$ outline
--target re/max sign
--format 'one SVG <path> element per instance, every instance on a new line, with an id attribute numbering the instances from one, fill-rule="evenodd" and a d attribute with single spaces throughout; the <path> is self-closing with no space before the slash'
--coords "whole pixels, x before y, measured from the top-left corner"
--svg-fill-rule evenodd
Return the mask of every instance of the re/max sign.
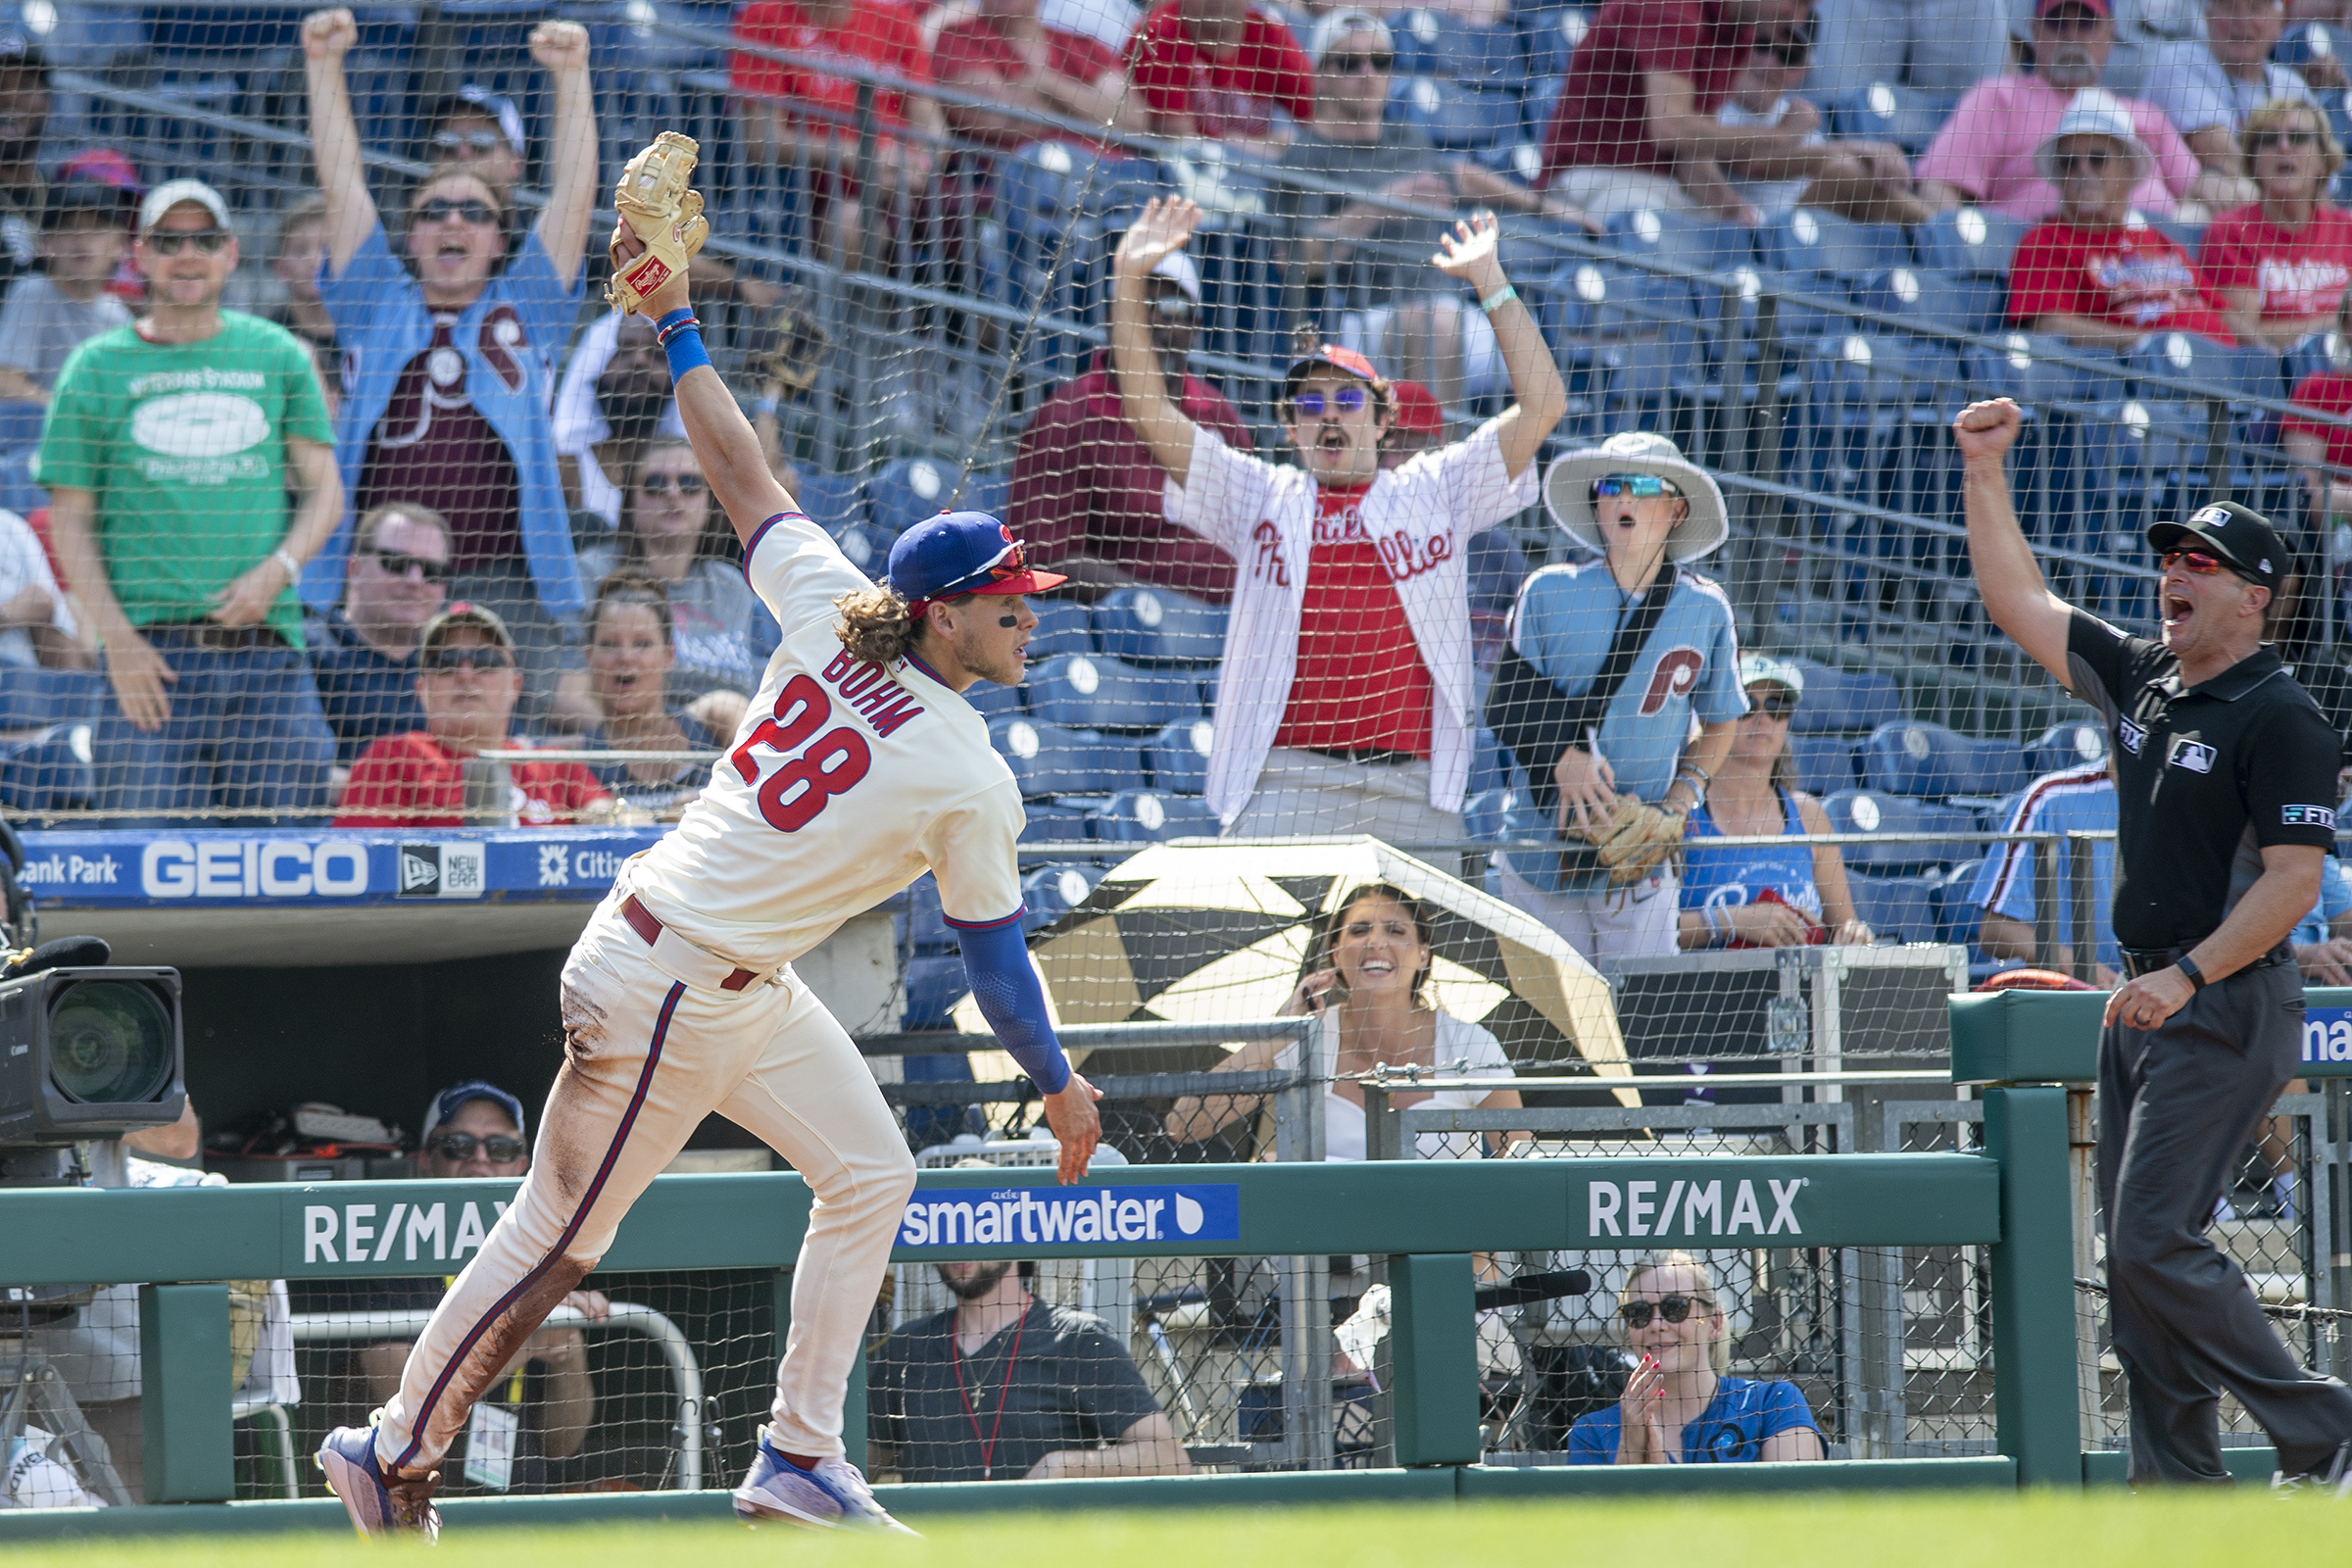
<path id="1" fill-rule="evenodd" d="M 482 1203 L 467 1200 L 459 1208 L 452 1228 L 451 1204 L 442 1201 L 427 1205 L 393 1201 L 379 1222 L 377 1203 L 309 1204 L 304 1207 L 303 1262 L 387 1262 L 397 1256 L 403 1261 L 453 1260 L 480 1248 L 490 1227 L 509 1205 L 503 1200 L 492 1200 L 487 1217 Z"/>
<path id="2" fill-rule="evenodd" d="M 1728 1185 L 1724 1179 L 1673 1179 L 1586 1182 L 1588 1235 L 1665 1238 L 1728 1237 L 1738 1235 L 1804 1234 L 1794 1205 L 1807 1178 L 1785 1181 L 1767 1179 L 1760 1184 L 1746 1178 Z"/>

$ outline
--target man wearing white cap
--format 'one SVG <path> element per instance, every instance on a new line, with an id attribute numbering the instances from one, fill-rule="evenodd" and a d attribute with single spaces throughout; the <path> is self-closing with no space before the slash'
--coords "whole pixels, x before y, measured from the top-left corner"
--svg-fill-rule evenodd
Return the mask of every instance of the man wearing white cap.
<path id="1" fill-rule="evenodd" d="M 2082 92 L 2035 152 L 2035 170 L 2058 186 L 2059 212 L 2028 232 L 2012 262 L 2007 319 L 2031 331 L 2059 335 L 2082 347 L 2128 351 L 2152 332 L 2193 332 L 2228 344 L 2234 339 L 2193 262 L 2176 240 L 2151 224 L 2132 224 L 2132 194 L 2154 163 L 2121 104 L 2102 92 Z"/>
<path id="2" fill-rule="evenodd" d="M 208 184 L 185 178 L 158 186 L 141 206 L 133 256 L 148 284 L 150 315 L 82 343 L 61 372 L 40 449 L 39 478 L 52 492 L 52 529 L 61 564 L 103 642 L 112 697 L 94 738 L 101 808 L 130 816 L 217 808 L 309 809 L 322 807 L 334 748 L 305 658 L 296 578 L 339 521 L 345 495 L 334 465 L 331 425 L 310 353 L 280 326 L 219 307 L 239 254 L 225 203 Z M 288 517 L 289 477 L 300 498 Z"/>
<path id="3" fill-rule="evenodd" d="M 1040 564 L 1069 577 L 1073 595 L 1090 600 L 1121 586 L 1169 588 L 1219 605 L 1232 598 L 1236 567 L 1225 552 L 1166 519 L 1161 498 L 1166 475 L 1124 416 L 1107 351 L 1098 351 L 1083 373 L 1060 386 L 1044 402 L 1020 437 L 1005 514 Z M 1236 451 L 1250 451 L 1250 434 L 1239 414 L 1220 391 L 1186 368 L 1200 313 L 1201 288 L 1192 258 L 1179 251 L 1163 256 L 1145 283 L 1151 339 L 1169 397 L 1195 424 L 1213 430 Z"/>
<path id="4" fill-rule="evenodd" d="M 1539 570 L 1523 586 L 1487 707 L 1488 723 L 1527 775 L 1534 810 L 1513 837 L 1554 828 L 1562 840 L 1557 851 L 1504 853 L 1496 858 L 1497 892 L 1545 922 L 1591 959 L 1665 956 L 1678 951 L 1678 879 L 1669 855 L 1733 744 L 1736 723 L 1747 708 L 1740 679 L 1736 625 L 1729 599 L 1718 585 L 1685 566 L 1719 548 L 1729 531 L 1724 499 L 1714 480 L 1662 435 L 1630 431 L 1554 461 L 1544 476 L 1544 502 L 1555 522 L 1600 560 Z"/>

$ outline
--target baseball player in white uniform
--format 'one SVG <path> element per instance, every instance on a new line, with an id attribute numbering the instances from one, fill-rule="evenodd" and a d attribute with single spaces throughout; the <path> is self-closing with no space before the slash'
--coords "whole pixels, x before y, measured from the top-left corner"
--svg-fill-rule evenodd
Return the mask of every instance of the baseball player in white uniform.
<path id="1" fill-rule="evenodd" d="M 899 1530 L 843 1450 L 845 1390 L 916 1170 L 900 1130 L 851 1038 L 789 967 L 846 920 L 932 871 L 984 1016 L 1041 1090 L 1066 1183 L 1082 1177 L 1101 1132 L 1094 1090 L 1068 1067 L 1022 942 L 1014 843 L 1025 822 L 1016 785 L 962 692 L 979 679 L 1018 683 L 1035 616 L 1021 597 L 1064 580 L 1026 568 L 1020 546 L 994 516 L 946 514 L 903 535 L 891 554 L 889 589 L 862 576 L 769 474 L 755 435 L 703 351 L 681 257 L 670 279 L 636 306 L 659 323 L 685 426 L 711 486 L 744 542 L 746 574 L 784 634 L 728 754 L 673 832 L 627 863 L 571 953 L 561 981 L 566 1060 L 550 1095 L 527 1181 L 415 1345 L 398 1394 L 366 1429 L 338 1428 L 320 1447 L 319 1462 L 362 1534 L 437 1534 L 436 1467 L 474 1405 L 555 1305 L 594 1268 L 631 1203 L 713 1110 L 760 1135 L 804 1176 L 815 1200 L 794 1278 L 791 1325 L 770 1419 L 734 1505 L 743 1518 Z M 624 225 L 613 242 L 617 261 L 644 249 Z"/>

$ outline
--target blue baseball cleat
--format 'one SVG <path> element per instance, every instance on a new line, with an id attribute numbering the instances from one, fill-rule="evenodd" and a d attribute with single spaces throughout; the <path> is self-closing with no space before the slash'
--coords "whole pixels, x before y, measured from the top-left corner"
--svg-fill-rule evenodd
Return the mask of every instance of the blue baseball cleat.
<path id="1" fill-rule="evenodd" d="M 859 1469 L 844 1457 L 825 1457 L 811 1470 L 804 1470 L 780 1456 L 764 1434 L 747 1477 L 731 1494 L 737 1516 L 748 1526 L 766 1520 L 780 1520 L 810 1527 L 872 1530 L 912 1536 L 916 1534 L 896 1520 L 878 1503 Z"/>
<path id="2" fill-rule="evenodd" d="M 421 1480 L 387 1480 L 374 1453 L 374 1427 L 337 1428 L 326 1437 L 314 1458 L 332 1491 L 342 1500 L 358 1533 L 364 1537 L 416 1536 L 430 1544 L 436 1541 L 441 1521 L 430 1497 L 439 1481 L 438 1471 Z"/>

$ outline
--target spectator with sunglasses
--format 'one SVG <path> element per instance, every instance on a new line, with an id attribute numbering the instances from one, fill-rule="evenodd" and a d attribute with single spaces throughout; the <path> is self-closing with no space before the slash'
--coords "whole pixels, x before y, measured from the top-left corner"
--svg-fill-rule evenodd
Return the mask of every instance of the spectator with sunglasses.
<path id="1" fill-rule="evenodd" d="M 2200 269 L 2238 340 L 2283 352 L 2310 334 L 2329 327 L 2352 281 L 2352 217 L 2328 200 L 2328 188 L 2346 158 L 2321 110 L 2306 98 L 2278 98 L 2263 103 L 2248 116 L 2236 138 L 2260 199 L 2217 218 L 2208 227 L 2200 248 Z"/>
<path id="2" fill-rule="evenodd" d="M 1518 513 L 1535 499 L 1535 457 L 1567 407 L 1556 362 L 1496 258 L 1498 231 L 1493 217 L 1453 225 L 1429 265 L 1472 289 L 1500 345 L 1518 402 L 1463 439 L 1384 471 L 1379 447 L 1390 418 L 1388 383 L 1361 354 L 1328 343 L 1295 360 L 1284 378 L 1282 406 L 1298 466 L 1281 466 L 1237 452 L 1188 418 L 1171 399 L 1152 347 L 1143 295 L 1147 275 L 1190 239 L 1200 210 L 1183 198 L 1148 203 L 1116 249 L 1112 344 L 1125 413 L 1167 475 L 1166 516 L 1223 550 L 1241 568 L 1225 649 L 1205 795 L 1229 834 L 1251 836 L 1366 832 L 1402 845 L 1458 841 L 1475 713 L 1466 538 Z"/>
<path id="3" fill-rule="evenodd" d="M 450 552 L 447 523 L 435 512 L 416 503 L 388 503 L 362 515 L 344 568 L 343 602 L 306 620 L 306 642 L 325 717 L 337 740 L 337 790 L 362 752 L 380 737 L 425 728 L 425 715 L 416 694 L 420 632 L 444 608 Z"/>
<path id="4" fill-rule="evenodd" d="M 545 1492 L 584 1480 L 575 1462 L 597 1418 L 597 1400 L 581 1328 L 541 1328 L 524 1344 L 489 1404 L 494 1414 L 476 1419 L 443 1467 L 444 1491 Z M 520 1179 L 531 1164 L 520 1099 L 488 1082 L 473 1079 L 443 1090 L 428 1105 L 416 1158 L 419 1175 L 428 1179 Z M 299 1293 L 303 1311 L 380 1313 L 428 1311 L 439 1304 L 452 1280 L 431 1277 L 325 1282 Z M 396 1394 L 411 1342 L 391 1339 L 358 1347 L 351 1354 L 352 1394 L 378 1407 Z M 495 1474 L 501 1461 L 479 1453 L 470 1465 L 466 1450 L 478 1433 L 512 1439 L 514 1450 L 501 1486 L 480 1477 Z M 611 1301 L 601 1291 L 576 1290 L 561 1303 L 597 1323 L 610 1317 Z"/>
<path id="5" fill-rule="evenodd" d="M 1921 223 L 1933 211 L 1914 191 L 1909 162 L 1899 146 L 1858 139 L 1831 140 L 1821 129 L 1820 112 L 1799 96 L 1813 55 L 1817 24 L 1810 10 L 1795 21 L 1765 23 L 1755 30 L 1753 49 L 1715 117 L 1723 126 L 1783 129 L 1802 136 L 1796 147 L 1755 156 L 1727 155 L 1720 161 L 1734 190 L 1762 222 L 1801 207 L 1829 212 L 1861 222 Z"/>
<path id="6" fill-rule="evenodd" d="M 334 820 L 337 826 L 457 826 L 486 818 L 530 826 L 614 819 L 619 810 L 606 787 L 579 762 L 514 762 L 506 764 L 509 784 L 505 800 L 495 796 L 495 771 L 478 754 L 529 745 L 512 738 L 510 728 L 521 682 L 511 635 L 494 611 L 459 601 L 428 621 L 421 634 L 416 686 L 425 716 L 425 728 L 378 739 L 357 760 Z"/>
<path id="7" fill-rule="evenodd" d="M 1628 1276 L 1619 1294 L 1619 1315 L 1627 1357 L 1638 1359 L 1617 1403 L 1579 1418 L 1568 1434 L 1567 1462 L 1573 1465 L 1690 1464 L 1819 1460 L 1828 1457 L 1822 1436 L 1802 1393 L 1794 1383 L 1731 1377 L 1729 1325 L 1711 1269 L 1691 1252 L 1676 1250 L 1646 1256 Z"/>
<path id="8" fill-rule="evenodd" d="M 1788 662 L 1750 654 L 1738 662 L 1748 707 L 1737 723 L 1733 745 L 1689 818 L 1677 935 L 1682 949 L 1785 947 L 1822 944 L 1868 945 L 1875 935 L 1856 912 L 1839 849 L 1797 845 L 1734 849 L 1705 842 L 1726 837 L 1827 835 L 1836 831 L 1818 800 L 1795 789 L 1788 746 L 1790 720 L 1803 693 L 1803 671 Z"/>
<path id="9" fill-rule="evenodd" d="M 2082 347 L 2128 351 L 2155 332 L 2183 332 L 2230 344 L 2234 339 L 2187 252 L 2161 228 L 2133 220 L 2132 192 L 2153 164 L 2123 107 L 2103 94 L 2086 94 L 2064 116 L 2036 153 L 2035 167 L 2060 189 L 2060 210 L 2026 233 L 2012 262 L 2006 310 L 2008 321 L 2034 332 L 2057 335 Z"/>
<path id="10" fill-rule="evenodd" d="M 1167 519 L 1162 499 L 1167 476 L 1125 416 L 1107 349 L 1097 352 L 1083 373 L 1054 389 L 1021 434 L 1010 483 L 1007 517 L 1040 563 L 1068 577 L 1070 597 L 1090 601 L 1123 586 L 1168 588 L 1216 605 L 1231 601 L 1236 573 L 1226 552 Z M 1250 452 L 1250 436 L 1239 413 L 1219 389 L 1187 369 L 1202 301 L 1200 284 L 1190 256 L 1174 250 L 1160 260 L 1144 281 L 1151 345 L 1168 397 L 1195 425 L 1214 431 L 1234 452 Z"/>
<path id="11" fill-rule="evenodd" d="M 642 570 L 623 567 L 599 583 L 590 616 L 587 661 L 588 691 L 599 715 L 598 726 L 579 737 L 582 749 L 644 752 L 711 752 L 723 747 L 731 730 L 707 726 L 690 708 L 673 702 L 668 685 L 676 662 L 676 614 L 662 578 Z M 598 762 L 593 771 L 624 806 L 673 820 L 709 781 L 710 761 L 648 761 Z"/>
<path id="12" fill-rule="evenodd" d="M 2285 25 L 2284 0 L 2204 0 L 2204 37 L 2181 38 L 2161 47 L 2149 63 L 2142 87 L 2145 97 L 2164 113 L 2211 176 L 2203 199 L 2218 210 L 2253 200 L 2259 193 L 2241 144 L 2241 132 L 2256 110 L 2274 101 L 2316 103 L 2303 76 L 2270 59 Z"/>
<path id="13" fill-rule="evenodd" d="M 318 286 L 352 368 L 340 425 L 339 464 L 358 513 L 389 501 L 416 501 L 438 511 L 451 527 L 453 597 L 493 608 L 515 632 L 530 713 L 547 710 L 584 608 L 550 414 L 554 360 L 568 340 L 581 299 L 589 223 L 601 182 L 587 31 L 573 22 L 546 21 L 530 33 L 531 57 L 549 74 L 555 109 L 548 200 L 528 232 L 511 233 L 511 190 L 478 161 L 439 165 L 413 188 L 398 256 L 369 187 L 343 64 L 359 33 L 349 10 L 314 12 L 303 24 L 314 157 L 327 211 L 327 246 Z M 346 536 L 336 536 L 304 584 L 312 604 L 332 600 Z"/>
<path id="14" fill-rule="evenodd" d="M 2202 173 L 2195 156 L 2155 104 L 2107 92 L 2099 86 L 2116 40 L 2111 0 L 2037 0 L 2031 27 L 2034 71 L 1983 79 L 1962 98 L 1915 168 L 1922 195 L 1938 210 L 1969 203 L 1988 206 L 2030 222 L 2045 218 L 2060 205 L 2055 176 L 2042 168 L 2038 152 L 2071 109 L 2103 102 L 2126 121 L 2146 154 L 2128 193 L 2130 206 L 2151 217 L 2170 217 L 2184 199 L 2227 205 L 2228 191 Z"/>
<path id="15" fill-rule="evenodd" d="M 306 810 L 324 806 L 334 748 L 302 649 L 301 608 L 293 584 L 340 519 L 343 502 L 320 387 L 307 352 L 280 327 L 219 306 L 239 255 L 225 201 L 201 181 L 173 180 L 151 192 L 141 207 L 134 257 L 150 287 L 150 315 L 82 343 L 61 372 L 40 447 L 38 477 L 52 491 L 50 529 L 65 578 L 104 647 L 112 697 L 93 737 L 101 809 L 129 818 L 217 808 Z"/>
<path id="16" fill-rule="evenodd" d="M 619 531 L 613 542 L 591 546 L 579 554 L 583 593 L 593 601 L 599 586 L 616 570 L 640 571 L 663 584 L 674 630 L 669 695 L 686 704 L 716 693 L 733 700 L 705 714 L 705 722 L 720 733 L 731 733 L 746 697 L 758 686 L 765 662 L 754 656 L 750 640 L 758 602 L 745 580 L 733 530 L 712 497 L 695 451 L 683 438 L 656 438 L 642 449 L 629 477 Z M 566 676 L 566 708 L 580 687 L 577 676 Z"/>

